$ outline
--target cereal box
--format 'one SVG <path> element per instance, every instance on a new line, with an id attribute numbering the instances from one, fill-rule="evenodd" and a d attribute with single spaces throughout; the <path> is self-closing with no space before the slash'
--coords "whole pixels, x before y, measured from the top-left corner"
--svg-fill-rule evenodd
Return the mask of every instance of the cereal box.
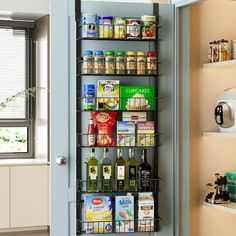
<path id="1" fill-rule="evenodd" d="M 119 108 L 119 81 L 117 80 L 100 80 L 98 81 L 97 92 L 97 109 L 100 110 L 118 110 Z"/>
<path id="2" fill-rule="evenodd" d="M 115 218 L 116 226 L 115 228 L 116 232 L 120 233 L 121 232 L 134 232 L 134 197 L 130 195 L 126 195 L 128 196 L 116 196 L 115 199 Z"/>
<path id="3" fill-rule="evenodd" d="M 154 86 L 121 86 L 120 89 L 120 95 L 121 101 L 120 106 L 121 110 L 155 110 L 155 97 L 154 99 L 155 94 L 155 90 Z"/>
<path id="4" fill-rule="evenodd" d="M 135 146 L 135 122 L 129 121 L 118 121 L 117 124 L 117 145 L 120 146 Z"/>
<path id="5" fill-rule="evenodd" d="M 85 222 L 86 220 L 85 226 L 86 234 L 104 233 L 108 233 L 112 232 L 112 197 L 110 196 L 97 196 L 87 195 L 89 196 L 85 196 Z"/>
<path id="6" fill-rule="evenodd" d="M 145 112 L 123 112 L 122 115 L 122 120 L 125 121 L 134 121 L 135 123 L 140 122 L 146 122 L 147 120 L 147 113 Z"/>
<path id="7" fill-rule="evenodd" d="M 154 146 L 155 144 L 155 123 L 152 121 L 148 121 L 150 122 L 138 122 L 137 125 L 137 146 Z"/>
<path id="8" fill-rule="evenodd" d="M 153 194 L 150 192 L 141 192 L 143 193 L 138 193 L 138 231 L 154 231 L 154 201 Z"/>

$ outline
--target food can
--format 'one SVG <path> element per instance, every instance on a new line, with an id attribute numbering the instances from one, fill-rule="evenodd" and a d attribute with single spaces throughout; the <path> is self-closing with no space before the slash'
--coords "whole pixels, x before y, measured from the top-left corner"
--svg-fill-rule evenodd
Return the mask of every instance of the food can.
<path id="1" fill-rule="evenodd" d="M 82 37 L 87 38 L 96 38 L 98 35 L 97 18 L 97 14 L 93 13 L 86 13 L 82 15 Z"/>
<path id="2" fill-rule="evenodd" d="M 119 17 L 115 17 L 113 21 L 114 27 L 114 38 L 118 39 L 121 38 L 126 38 L 126 19 L 124 18 Z"/>
<path id="3" fill-rule="evenodd" d="M 130 39 L 136 39 L 140 38 L 140 19 L 128 19 L 126 20 L 127 28 L 127 38 Z"/>
<path id="4" fill-rule="evenodd" d="M 156 16 L 150 15 L 145 15 L 141 16 L 141 25 L 142 39 L 155 39 L 156 37 Z"/>
<path id="5" fill-rule="evenodd" d="M 83 89 L 83 95 L 84 99 L 82 100 L 84 101 L 83 104 L 83 109 L 86 110 L 93 110 L 95 107 L 95 85 L 93 84 L 84 84 Z"/>
<path id="6" fill-rule="evenodd" d="M 99 38 L 113 38 L 113 17 L 111 16 L 100 16 L 98 22 L 99 20 Z"/>

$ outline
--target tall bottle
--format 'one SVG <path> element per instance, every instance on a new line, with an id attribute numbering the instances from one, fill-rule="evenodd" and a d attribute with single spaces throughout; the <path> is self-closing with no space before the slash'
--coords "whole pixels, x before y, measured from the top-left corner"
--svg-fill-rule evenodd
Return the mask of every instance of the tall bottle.
<path id="1" fill-rule="evenodd" d="M 125 190 L 125 186 L 126 170 L 126 164 L 125 160 L 124 160 L 122 155 L 122 151 L 121 149 L 117 149 L 117 157 L 115 165 L 115 177 L 116 181 L 115 188 L 117 191 L 123 191 Z"/>
<path id="2" fill-rule="evenodd" d="M 91 118 L 90 117 L 89 122 L 87 135 L 88 141 L 87 139 L 88 145 L 88 146 L 92 147 L 95 146 L 96 142 L 96 133 L 93 119 Z"/>
<path id="3" fill-rule="evenodd" d="M 139 191 L 145 192 L 150 191 L 151 191 L 151 183 L 150 178 L 151 180 L 151 167 L 149 163 L 148 164 L 147 155 L 147 150 L 143 148 L 142 161 L 138 168 L 139 176 Z"/>
<path id="4" fill-rule="evenodd" d="M 127 161 L 127 166 L 126 170 L 127 174 L 126 173 L 127 179 L 127 190 L 132 191 L 137 191 L 137 182 L 138 168 L 138 164 L 136 159 L 135 158 L 134 153 L 134 149 L 129 148 L 129 157 Z"/>
<path id="5" fill-rule="evenodd" d="M 108 148 L 104 148 L 103 151 L 103 158 L 101 162 L 101 176 L 102 180 L 101 185 L 101 191 L 106 192 L 112 191 L 112 175 L 113 177 L 112 170 L 112 161 L 109 157 L 109 153 Z"/>
<path id="6" fill-rule="evenodd" d="M 98 161 L 95 156 L 95 148 L 91 148 L 90 151 L 90 157 L 87 163 L 86 180 L 87 178 L 87 191 L 90 192 L 97 192 L 98 190 Z"/>

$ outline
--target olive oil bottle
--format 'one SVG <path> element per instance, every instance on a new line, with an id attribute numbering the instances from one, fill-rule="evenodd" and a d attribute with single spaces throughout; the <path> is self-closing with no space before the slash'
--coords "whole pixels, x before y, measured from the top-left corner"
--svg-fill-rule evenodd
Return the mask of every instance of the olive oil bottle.
<path id="1" fill-rule="evenodd" d="M 116 178 L 115 185 L 115 189 L 118 191 L 125 191 L 125 187 L 126 171 L 126 162 L 123 158 L 122 154 L 122 150 L 121 149 L 117 149 L 117 157 L 115 165 L 115 180 Z"/>
<path id="2" fill-rule="evenodd" d="M 88 161 L 87 162 L 87 166 L 86 177 L 87 183 L 86 181 L 87 192 L 98 192 L 98 161 L 95 156 L 95 148 L 91 148 L 90 151 L 90 156 Z"/>

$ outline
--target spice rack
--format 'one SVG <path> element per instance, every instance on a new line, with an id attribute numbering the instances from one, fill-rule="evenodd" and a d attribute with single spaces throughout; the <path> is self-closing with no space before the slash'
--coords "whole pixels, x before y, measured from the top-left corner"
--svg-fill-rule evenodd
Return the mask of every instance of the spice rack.
<path id="1" fill-rule="evenodd" d="M 140 146 L 135 145 L 131 146 L 117 146 L 116 144 L 106 148 L 115 149 L 119 148 L 126 149 L 131 147 L 140 150 L 140 148 L 146 148 L 151 158 L 148 159 L 153 171 L 151 180 L 149 178 L 151 190 L 149 189 L 153 194 L 155 204 L 154 215 L 154 219 L 150 220 L 138 220 L 137 215 L 137 203 L 135 203 L 135 218 L 129 221 L 134 224 L 134 233 L 157 232 L 160 230 L 160 218 L 158 214 L 159 202 L 158 195 L 160 178 L 158 174 L 158 159 L 159 137 L 160 134 L 158 130 L 158 104 L 160 99 L 158 91 L 158 78 L 162 75 L 158 74 L 146 74 L 142 75 L 132 74 L 87 74 L 83 73 L 81 65 L 83 63 L 82 56 L 82 46 L 85 40 L 87 46 L 90 41 L 94 46 L 94 41 L 104 41 L 104 45 L 106 45 L 107 41 L 124 43 L 129 43 L 132 47 L 132 42 L 137 44 L 141 51 L 144 43 L 148 48 L 152 47 L 158 56 L 158 43 L 160 40 L 158 37 L 158 29 L 161 28 L 158 20 L 156 23 L 156 33 L 157 37 L 154 39 L 150 39 L 106 38 L 90 38 L 81 36 L 82 25 L 81 24 L 81 1 L 75 0 L 77 25 L 76 32 L 77 36 L 76 39 L 77 69 L 76 73 L 77 81 L 77 127 L 76 131 L 77 135 L 77 215 L 77 235 L 86 234 L 86 235 L 97 234 L 103 234 L 104 232 L 91 231 L 86 233 L 85 226 L 89 224 L 93 225 L 104 227 L 104 222 L 100 221 L 86 222 L 83 217 L 84 195 L 90 194 L 103 196 L 107 194 L 112 195 L 114 200 L 114 196 L 118 195 L 123 195 L 129 193 L 133 195 L 136 201 L 140 191 L 129 191 L 128 189 L 122 190 L 117 189 L 109 192 L 101 188 L 97 191 L 88 192 L 86 188 L 87 182 L 84 176 L 84 150 L 90 148 L 87 144 L 87 138 L 88 134 L 84 133 L 84 120 L 87 119 L 86 113 L 92 112 L 89 110 L 84 110 L 82 105 L 85 98 L 82 93 L 82 86 L 87 77 L 88 78 L 96 83 L 96 78 L 107 77 L 111 79 L 118 77 L 121 81 L 123 78 L 130 77 L 139 78 L 139 80 L 144 79 L 146 85 L 151 85 L 155 87 L 155 95 L 153 98 L 155 105 L 155 109 L 149 110 L 111 110 L 119 114 L 117 116 L 120 120 L 122 112 L 145 112 L 146 112 L 148 120 L 155 121 L 155 130 L 153 135 L 155 139 L 154 145 L 150 146 L 146 145 Z M 118 221 L 112 220 L 110 233 L 124 233 L 121 228 L 117 230 L 115 226 Z M 155 3 L 153 5 L 153 13 L 159 21 L 159 4 Z M 130 85 L 134 84 L 136 83 L 136 79 L 130 79 Z M 143 226 L 144 230 L 140 231 L 138 227 L 140 222 Z M 111 179 L 112 185 L 116 183 L 117 179 Z M 105 148 L 103 146 L 94 146 L 95 149 Z M 154 225 L 153 229 L 149 227 L 151 220 Z M 118 133 L 112 133 L 113 138 L 115 139 Z M 98 185 L 102 185 L 103 180 L 98 180 Z M 158 65 L 161 63 L 158 59 L 157 66 L 157 73 L 158 71 Z M 94 98 L 96 103 L 98 97 Z M 91 111 L 102 111 L 95 109 Z M 114 220 L 114 210 L 112 214 Z M 136 180 L 138 184 L 139 179 Z"/>

